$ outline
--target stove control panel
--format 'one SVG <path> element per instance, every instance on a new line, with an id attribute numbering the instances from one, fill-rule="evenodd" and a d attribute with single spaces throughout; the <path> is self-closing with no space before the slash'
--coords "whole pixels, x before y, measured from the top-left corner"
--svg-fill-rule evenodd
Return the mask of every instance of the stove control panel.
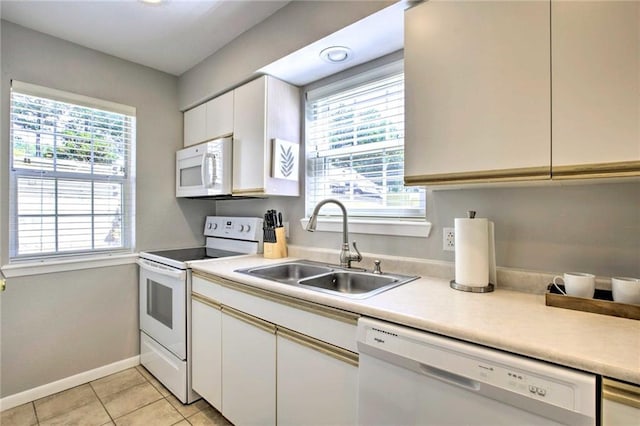
<path id="1" fill-rule="evenodd" d="M 252 241 L 261 241 L 262 237 L 262 229 L 263 219 L 252 217 L 235 217 L 213 216 L 207 216 L 204 229 L 204 235 L 210 237 L 228 238 L 232 239 Z"/>

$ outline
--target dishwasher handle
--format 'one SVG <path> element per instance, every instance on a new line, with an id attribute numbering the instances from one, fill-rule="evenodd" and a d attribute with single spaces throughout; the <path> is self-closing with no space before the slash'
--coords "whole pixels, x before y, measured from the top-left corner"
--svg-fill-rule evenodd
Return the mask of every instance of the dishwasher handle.
<path id="1" fill-rule="evenodd" d="M 420 371 L 423 375 L 445 382 L 449 384 L 463 388 L 477 393 L 480 389 L 481 385 L 478 381 L 447 371 L 428 365 L 422 363 L 418 363 Z"/>

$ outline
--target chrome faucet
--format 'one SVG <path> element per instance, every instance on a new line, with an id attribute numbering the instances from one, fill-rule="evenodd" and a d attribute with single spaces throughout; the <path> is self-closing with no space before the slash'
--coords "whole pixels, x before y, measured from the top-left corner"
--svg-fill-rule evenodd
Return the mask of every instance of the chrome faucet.
<path id="1" fill-rule="evenodd" d="M 346 208 L 340 201 L 333 199 L 325 199 L 317 204 L 312 213 L 306 228 L 307 231 L 312 232 L 316 231 L 318 213 L 321 207 L 328 203 L 334 203 L 342 210 L 343 220 L 343 241 L 340 254 L 340 266 L 342 267 L 351 268 L 351 261 L 359 262 L 362 261 L 362 256 L 357 247 L 355 240 L 353 243 L 353 247 L 357 254 L 351 254 L 348 239 L 348 220 Z"/>

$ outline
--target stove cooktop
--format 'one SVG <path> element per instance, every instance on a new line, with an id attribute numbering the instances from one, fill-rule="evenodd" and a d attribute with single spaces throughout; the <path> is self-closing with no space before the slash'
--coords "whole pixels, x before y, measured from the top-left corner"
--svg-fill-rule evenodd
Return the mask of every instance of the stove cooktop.
<path id="1" fill-rule="evenodd" d="M 152 255 L 161 257 L 181 262 L 185 262 L 204 259 L 208 258 L 207 253 L 206 247 L 197 247 L 193 248 L 189 248 L 177 249 L 154 251 L 146 252 Z"/>
<path id="2" fill-rule="evenodd" d="M 156 257 L 160 257 L 179 262 L 186 262 L 209 259 L 233 256 L 241 255 L 241 253 L 206 247 L 197 247 L 193 248 L 188 248 L 145 252 Z"/>

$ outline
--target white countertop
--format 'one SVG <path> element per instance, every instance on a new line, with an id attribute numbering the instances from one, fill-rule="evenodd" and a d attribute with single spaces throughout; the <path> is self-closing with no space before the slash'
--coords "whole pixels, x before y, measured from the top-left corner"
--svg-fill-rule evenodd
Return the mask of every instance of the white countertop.
<path id="1" fill-rule="evenodd" d="M 448 279 L 425 277 L 366 299 L 355 300 L 270 281 L 235 272 L 236 269 L 296 260 L 292 258 L 269 260 L 258 254 L 235 257 L 193 262 L 192 269 L 263 289 L 360 314 L 484 345 L 625 381 L 640 384 L 640 321 L 546 306 L 543 295 L 525 293 L 498 288 L 492 293 L 479 294 L 462 292 L 450 288 Z"/>

